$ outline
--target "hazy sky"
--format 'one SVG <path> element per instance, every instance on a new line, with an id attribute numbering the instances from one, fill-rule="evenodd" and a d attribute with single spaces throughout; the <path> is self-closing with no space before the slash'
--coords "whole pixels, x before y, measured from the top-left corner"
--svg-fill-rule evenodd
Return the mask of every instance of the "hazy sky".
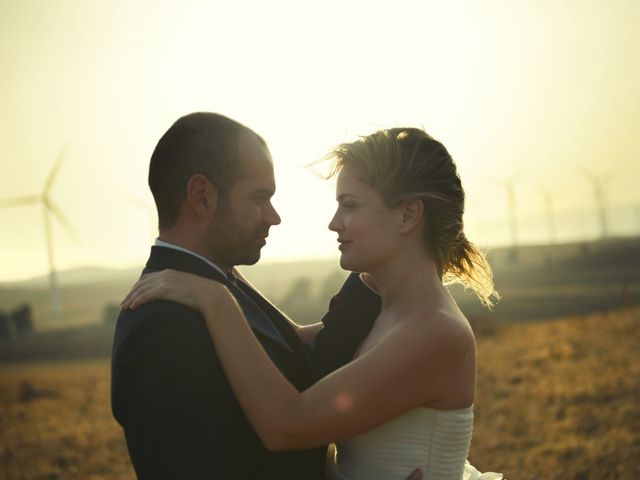
<path id="1" fill-rule="evenodd" d="M 636 214 L 617 221 L 618 230 L 639 228 L 640 124 L 640 1 L 578 0 L 415 2 L 366 1 L 282 2 L 148 1 L 0 0 L 0 199 L 40 193 L 52 164 L 65 144 L 69 148 L 50 195 L 77 231 L 81 241 L 74 242 L 57 223 L 53 228 L 56 263 L 60 269 L 83 265 L 126 266 L 145 261 L 155 222 L 146 180 L 149 156 L 161 134 L 182 114 L 200 110 L 221 112 L 247 124 L 267 139 L 275 161 L 278 191 L 274 202 L 284 222 L 273 230 L 262 258 L 269 259 L 336 255 L 335 235 L 326 229 L 334 208 L 333 187 L 303 167 L 340 142 L 385 127 L 417 124 L 442 141 L 455 156 L 468 194 L 466 221 L 471 239 L 485 245 L 508 242 L 506 194 L 502 181 L 515 179 L 518 214 L 522 220 L 543 215 L 542 187 L 551 193 L 558 216 L 558 236 L 566 238 L 597 233 L 592 190 L 582 171 L 608 176 L 607 201 L 612 210 L 623 207 Z M 0 209 L 0 281 L 47 272 L 42 207 L 25 206 Z M 541 223 L 521 229 L 522 242 L 546 239 Z M 568 222 L 561 212 L 570 212 L 574 221 Z"/>

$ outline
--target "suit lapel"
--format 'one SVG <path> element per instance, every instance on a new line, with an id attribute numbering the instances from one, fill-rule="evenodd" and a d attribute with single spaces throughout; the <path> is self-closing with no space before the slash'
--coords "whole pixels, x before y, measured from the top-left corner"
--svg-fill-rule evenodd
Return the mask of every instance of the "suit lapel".
<path id="1" fill-rule="evenodd" d="M 146 273 L 168 269 L 172 269 L 195 274 L 221 283 L 227 287 L 239 303 L 249 324 L 254 331 L 274 341 L 292 353 L 294 353 L 291 347 L 265 314 L 245 292 L 217 270 L 195 256 L 185 252 L 165 247 L 153 246 L 151 250 L 151 254 L 144 271 Z"/>
<path id="2" fill-rule="evenodd" d="M 284 346 L 293 354 L 293 351 L 291 347 L 271 321 L 259 307 L 240 287 L 225 279 L 227 286 L 239 302 L 247 319 L 253 330 L 259 332 Z"/>
<path id="3" fill-rule="evenodd" d="M 308 369 L 315 378 L 317 373 L 312 361 L 308 350 L 298 336 L 294 329 L 280 311 L 258 292 L 242 280 L 238 279 L 238 287 L 259 307 L 262 312 L 268 316 L 272 323 L 278 330 L 301 361 L 304 361 Z"/>

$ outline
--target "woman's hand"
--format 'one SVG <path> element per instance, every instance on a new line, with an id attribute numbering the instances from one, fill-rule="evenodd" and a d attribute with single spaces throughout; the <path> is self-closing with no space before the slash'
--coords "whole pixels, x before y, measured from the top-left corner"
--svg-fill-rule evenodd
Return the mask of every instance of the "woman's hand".
<path id="1" fill-rule="evenodd" d="M 143 275 L 134 285 L 121 304 L 121 308 L 134 310 L 146 303 L 156 300 L 167 300 L 179 303 L 196 310 L 200 310 L 205 300 L 210 301 L 218 295 L 226 293 L 226 287 L 220 283 L 192 274 L 168 269 L 162 271 Z"/>

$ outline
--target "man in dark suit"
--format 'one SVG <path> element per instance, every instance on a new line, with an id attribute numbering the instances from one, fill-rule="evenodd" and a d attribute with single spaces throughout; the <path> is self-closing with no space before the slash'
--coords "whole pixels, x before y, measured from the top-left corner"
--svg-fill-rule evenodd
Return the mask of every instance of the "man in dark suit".
<path id="1" fill-rule="evenodd" d="M 304 390 L 317 380 L 350 360 L 359 344 L 368 332 L 379 309 L 379 299 L 353 273 L 332 302 L 323 323 L 308 327 L 299 327 L 292 323 L 248 284 L 238 278 L 233 266 L 257 263 L 270 227 L 281 221 L 270 201 L 275 189 L 272 161 L 264 140 L 248 128 L 228 118 L 213 113 L 196 113 L 180 118 L 163 136 L 154 150 L 150 163 L 149 182 L 158 210 L 160 235 L 153 248 L 143 273 L 169 269 L 185 271 L 223 283 L 235 296 L 258 339 L 273 362 L 297 389 Z M 241 410 L 226 379 L 202 317 L 199 313 L 176 303 L 156 300 L 134 311 L 123 311 L 118 318 L 112 354 L 112 407 L 114 416 L 124 429 L 130 456 L 138 477 L 142 479 L 324 479 L 325 448 L 276 453 L 266 450 Z"/>

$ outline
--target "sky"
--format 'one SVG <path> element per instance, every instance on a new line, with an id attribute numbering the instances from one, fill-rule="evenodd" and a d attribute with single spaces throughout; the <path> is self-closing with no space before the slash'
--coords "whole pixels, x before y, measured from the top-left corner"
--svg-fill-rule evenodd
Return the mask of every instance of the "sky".
<path id="1" fill-rule="evenodd" d="M 195 111 L 218 111 L 247 125 L 266 138 L 274 159 L 278 189 L 273 201 L 284 221 L 273 229 L 263 253 L 264 262 L 316 257 L 337 258 L 335 234 L 326 229 L 335 207 L 333 186 L 304 166 L 326 154 L 335 145 L 389 126 L 419 126 L 444 143 L 456 160 L 467 195 L 465 222 L 469 238 L 486 247 L 509 244 L 507 185 L 514 186 L 519 243 L 541 243 L 551 238 L 545 222 L 544 191 L 552 201 L 557 241 L 597 237 L 600 233 L 591 175 L 603 182 L 610 234 L 640 233 L 640 161 L 640 55 L 640 3 L 634 0 L 442 1 L 243 1 L 150 1 L 0 0 L 0 200 L 41 193 L 55 159 L 64 151 L 63 162 L 49 194 L 77 233 L 76 241 L 53 219 L 52 237 L 56 268 L 63 269 L 89 265 L 121 268 L 143 264 L 155 234 L 153 201 L 147 186 L 148 161 L 158 139 L 179 116 Z M 0 208 L 0 281 L 40 275 L 49 271 L 41 204 Z"/>

